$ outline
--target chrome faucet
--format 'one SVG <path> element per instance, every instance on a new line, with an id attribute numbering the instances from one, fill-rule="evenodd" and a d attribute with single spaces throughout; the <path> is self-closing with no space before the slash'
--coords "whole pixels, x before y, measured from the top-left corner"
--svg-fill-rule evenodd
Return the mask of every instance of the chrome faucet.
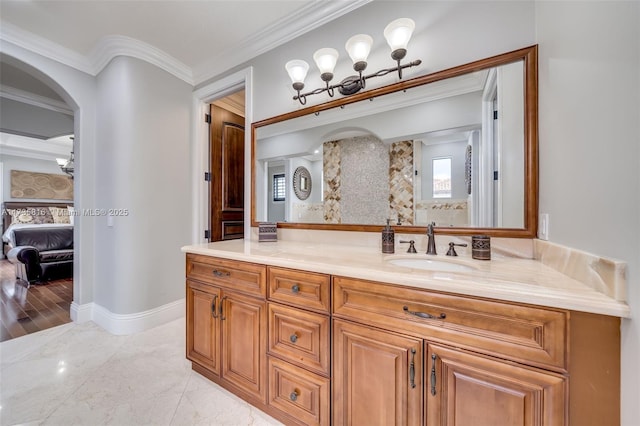
<path id="1" fill-rule="evenodd" d="M 429 255 L 435 255 L 438 253 L 436 252 L 435 237 L 433 227 L 435 226 L 435 222 L 429 223 L 427 229 L 428 245 L 426 254 Z"/>

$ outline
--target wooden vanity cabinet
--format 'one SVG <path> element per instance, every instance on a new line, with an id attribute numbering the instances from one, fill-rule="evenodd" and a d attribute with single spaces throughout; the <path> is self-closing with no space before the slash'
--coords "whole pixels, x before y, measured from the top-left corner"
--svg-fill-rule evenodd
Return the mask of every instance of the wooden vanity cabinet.
<path id="1" fill-rule="evenodd" d="M 193 362 L 193 369 L 214 381 L 230 388 L 240 395 L 265 403 L 267 391 L 266 340 L 266 300 L 263 292 L 266 288 L 266 268 L 261 265 L 239 262 L 234 262 L 202 256 L 188 255 L 187 260 L 186 311 L 187 325 L 187 358 Z M 243 291 L 236 290 L 239 286 Z"/>
<path id="2" fill-rule="evenodd" d="M 220 373 L 220 329 L 217 302 L 220 298 L 221 289 L 187 279 L 186 290 L 186 303 L 187 311 L 186 315 L 187 327 L 187 358 L 202 367 L 219 377 Z"/>
<path id="3" fill-rule="evenodd" d="M 431 426 L 480 425 L 567 425 L 565 407 L 567 382 L 566 378 L 560 374 L 537 369 L 467 351 L 426 342 L 424 371 L 426 372 L 425 409 L 425 424 Z"/>
<path id="4" fill-rule="evenodd" d="M 395 420 L 386 419 L 387 424 L 409 424 L 410 414 L 403 422 L 394 401 L 404 400 L 407 413 L 423 413 L 421 423 L 428 426 L 497 425 L 550 425 L 619 424 L 620 384 L 620 318 L 442 293 L 345 277 L 332 276 L 332 318 L 334 326 L 333 381 L 334 424 L 359 424 L 351 420 L 374 412 L 381 416 L 394 412 Z M 408 361 L 392 351 L 398 346 L 394 339 L 417 339 L 424 346 L 420 353 L 424 400 L 420 410 L 412 407 L 410 397 L 405 394 L 406 371 L 389 361 L 397 357 L 399 363 Z M 384 413 L 377 413 L 375 399 L 366 392 L 372 388 L 380 389 L 386 400 Z M 359 382 L 361 374 L 377 377 L 371 383 Z M 361 424 L 377 424 L 372 418 Z"/>
<path id="5" fill-rule="evenodd" d="M 383 426 L 390 425 L 420 425 L 422 421 L 423 374 L 422 365 L 422 340 L 345 321 L 334 320 L 333 377 L 333 426 L 360 425 Z"/>
<path id="6" fill-rule="evenodd" d="M 330 276 L 328 275 L 276 267 L 268 267 L 268 343 L 269 385 L 268 403 L 270 407 L 280 410 L 284 415 L 289 416 L 288 423 L 304 425 L 320 425 L 327 426 L 331 424 L 330 337 Z"/>
<path id="7" fill-rule="evenodd" d="M 192 368 L 288 425 L 424 425 L 429 426 L 502 425 L 551 426 L 620 423 L 620 318 L 432 291 L 425 289 L 197 255 L 187 254 L 187 358 L 192 361 Z"/>

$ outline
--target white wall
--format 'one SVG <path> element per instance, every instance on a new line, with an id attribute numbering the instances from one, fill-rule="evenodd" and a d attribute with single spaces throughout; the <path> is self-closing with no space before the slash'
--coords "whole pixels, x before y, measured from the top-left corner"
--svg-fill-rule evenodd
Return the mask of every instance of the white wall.
<path id="1" fill-rule="evenodd" d="M 97 166 L 97 207 L 105 209 L 128 209 L 129 215 L 114 218 L 113 227 L 107 226 L 107 217 L 96 217 L 96 278 L 95 303 L 115 314 L 127 315 L 146 311 L 184 298 L 184 257 L 179 248 L 190 242 L 190 225 L 189 124 L 192 87 L 167 73 L 145 62 L 127 57 L 116 57 L 97 77 L 98 122 L 97 131 L 99 162 Z"/>
<path id="2" fill-rule="evenodd" d="M 622 321 L 622 425 L 640 425 L 640 405 L 638 401 L 638 386 L 640 382 L 640 324 L 637 320 L 640 306 L 640 2 L 538 2 L 535 13 L 537 40 L 540 46 L 539 68 L 540 84 L 540 211 L 550 214 L 549 240 L 589 252 L 622 260 L 628 262 L 627 297 L 634 319 Z"/>

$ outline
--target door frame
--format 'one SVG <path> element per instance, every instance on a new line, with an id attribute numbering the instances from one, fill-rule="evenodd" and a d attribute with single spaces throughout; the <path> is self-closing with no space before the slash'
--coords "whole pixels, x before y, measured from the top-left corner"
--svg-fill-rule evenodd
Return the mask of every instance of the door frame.
<path id="1" fill-rule="evenodd" d="M 250 129 L 253 121 L 252 89 L 253 77 L 253 67 L 249 67 L 228 76 L 194 91 L 192 97 L 192 130 L 191 141 L 192 151 L 191 155 L 192 185 L 192 244 L 205 243 L 204 230 L 208 229 L 209 221 L 209 201 L 208 186 L 204 180 L 204 173 L 209 171 L 209 124 L 205 122 L 204 118 L 209 112 L 209 104 L 214 101 L 244 88 L 245 92 L 245 129 Z M 246 154 L 251 152 L 251 131 L 245 131 L 245 186 L 244 190 L 245 200 L 251 200 L 251 156 Z M 251 208 L 245 208 L 244 217 L 244 238 L 249 240 L 251 231 Z"/>

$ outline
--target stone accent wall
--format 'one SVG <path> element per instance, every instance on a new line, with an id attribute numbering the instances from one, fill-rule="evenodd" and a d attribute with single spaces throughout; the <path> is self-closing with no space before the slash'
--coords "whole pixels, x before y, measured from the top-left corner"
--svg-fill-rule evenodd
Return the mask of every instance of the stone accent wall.
<path id="1" fill-rule="evenodd" d="M 390 147 L 389 164 L 389 218 L 399 222 L 404 225 L 414 225 L 414 203 L 413 190 L 414 162 L 413 141 L 402 141 L 393 143 Z"/>
<path id="2" fill-rule="evenodd" d="M 341 143 L 341 207 L 342 223 L 349 224 L 369 224 L 380 225 L 385 224 L 389 214 L 389 178 L 388 174 L 389 160 L 389 148 L 379 139 L 372 135 L 343 139 Z"/>
<path id="3" fill-rule="evenodd" d="M 418 202 L 416 208 L 416 221 L 418 225 L 425 225 L 434 221 L 437 226 L 469 226 L 469 222 L 468 202 L 465 200 L 451 200 L 423 200 Z"/>
<path id="4" fill-rule="evenodd" d="M 323 185 L 324 189 L 323 194 L 323 211 L 324 223 L 341 223 L 341 211 L 340 207 L 341 191 L 341 146 L 340 141 L 332 141 L 323 143 Z"/>

